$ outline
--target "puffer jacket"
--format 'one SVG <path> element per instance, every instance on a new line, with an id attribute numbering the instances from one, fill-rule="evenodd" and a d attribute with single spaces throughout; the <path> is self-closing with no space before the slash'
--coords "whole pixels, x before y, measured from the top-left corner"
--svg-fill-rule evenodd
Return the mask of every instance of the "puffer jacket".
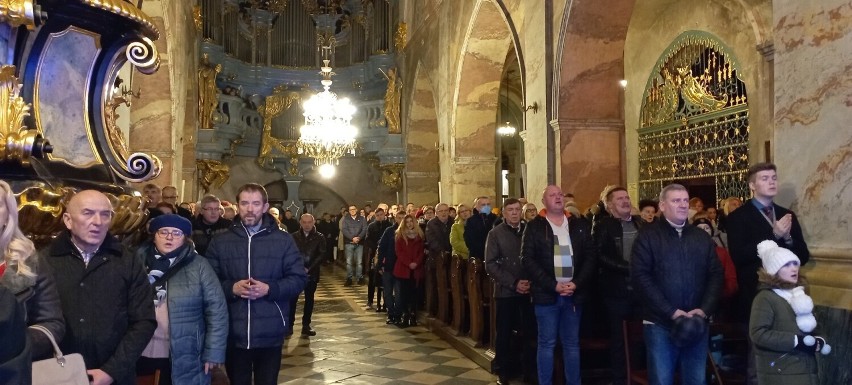
<path id="1" fill-rule="evenodd" d="M 261 229 L 251 236 L 238 217 L 234 218 L 234 223 L 228 231 L 214 237 L 208 248 L 206 256 L 217 275 L 228 303 L 230 319 L 229 343 L 235 347 L 243 349 L 278 347 L 283 344 L 285 332 L 290 326 L 287 321 L 290 300 L 299 295 L 304 288 L 307 279 L 302 258 L 291 235 L 279 229 L 275 220 L 270 214 L 264 214 L 262 218 Z M 268 295 L 254 300 L 243 299 L 233 294 L 233 286 L 237 281 L 247 279 L 251 277 L 269 285 Z"/>
<path id="2" fill-rule="evenodd" d="M 495 282 L 495 297 L 502 298 L 525 296 L 515 290 L 518 281 L 526 278 L 526 273 L 521 264 L 520 254 L 521 246 L 521 237 L 525 227 L 525 223 L 520 223 L 518 229 L 513 228 L 504 222 L 492 229 L 487 236 L 485 251 L 485 267 L 488 274 Z"/>
<path id="3" fill-rule="evenodd" d="M 12 266 L 8 267 L 0 280 L 0 284 L 15 294 L 17 299 L 25 308 L 27 326 L 38 325 L 43 326 L 49 330 L 57 342 L 62 341 L 65 333 L 65 325 L 53 272 L 47 264 L 38 255 L 32 255 L 28 261 L 29 265 L 37 275 L 30 277 L 16 273 L 16 269 Z M 40 331 L 28 328 L 27 332 L 31 346 L 32 355 L 34 360 L 39 360 L 53 357 L 54 352 L 53 347 L 46 335 Z"/>
<path id="4" fill-rule="evenodd" d="M 814 385 L 818 384 L 816 353 L 808 353 L 795 349 L 795 336 L 804 334 L 799 328 L 796 322 L 796 316 L 788 302 L 780 296 L 771 290 L 769 286 L 761 284 L 752 306 L 749 328 L 750 339 L 754 342 L 758 384 L 785 385 Z"/>
<path id="5" fill-rule="evenodd" d="M 203 366 L 205 362 L 224 363 L 228 332 L 227 304 L 218 279 L 208 261 L 199 255 L 190 244 L 178 255 L 170 269 L 179 269 L 166 281 L 166 294 L 168 310 L 168 322 L 170 357 L 172 368 L 172 384 L 210 384 L 211 376 L 204 373 Z M 157 252 L 152 243 L 141 248 L 138 254 L 140 259 Z"/>
<path id="6" fill-rule="evenodd" d="M 531 291 L 534 304 L 547 305 L 556 303 L 559 294 L 554 290 L 557 283 L 554 270 L 554 245 L 556 237 L 543 211 L 528 223 L 522 237 L 521 250 L 521 258 L 522 264 L 531 281 Z M 580 304 L 584 303 L 592 289 L 592 283 L 595 271 L 595 264 L 596 246 L 592 238 L 590 224 L 584 219 L 571 216 L 567 213 L 569 224 L 569 235 L 574 253 L 574 275 L 572 281 L 577 285 L 573 295 L 575 303 Z"/>
<path id="7" fill-rule="evenodd" d="M 644 319 L 669 329 L 672 324 L 671 316 L 679 309 L 688 312 L 699 307 L 709 317 L 715 310 L 722 290 L 723 278 L 722 267 L 715 251 L 715 244 L 705 231 L 689 224 L 684 225 L 681 236 L 666 219 L 662 219 L 645 227 L 638 235 L 633 247 L 633 254 L 631 258 L 631 279 L 637 296 L 642 304 Z"/>

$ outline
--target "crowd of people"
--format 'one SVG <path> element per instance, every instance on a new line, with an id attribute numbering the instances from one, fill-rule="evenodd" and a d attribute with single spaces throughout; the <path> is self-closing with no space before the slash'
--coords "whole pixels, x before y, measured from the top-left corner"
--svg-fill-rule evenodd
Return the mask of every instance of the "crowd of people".
<path id="1" fill-rule="evenodd" d="M 114 214 L 108 197 L 94 190 L 79 191 L 66 204 L 62 219 L 67 228 L 40 251 L 19 231 L 15 198 L 9 185 L 0 181 L 0 247 L 5 255 L 0 265 L 0 318 L 4 343 L 0 351 L 0 382 L 25 383 L 31 361 L 51 357 L 53 349 L 46 336 L 25 326 L 46 326 L 65 353 L 82 353 L 92 384 L 133 384 L 137 375 L 160 372 L 160 384 L 207 384 L 223 368 L 231 384 L 277 384 L 284 340 L 293 334 L 298 297 L 304 292 L 301 337 L 317 335 L 310 322 L 322 264 L 338 262 L 346 266 L 345 286 L 368 285 L 367 309 L 388 313 L 386 323 L 402 327 L 417 325 L 428 274 L 442 274 L 426 268 L 437 256 L 480 259 L 494 284 L 496 322 L 495 371 L 504 385 L 531 367 L 539 384 L 551 384 L 558 375 L 570 384 L 581 384 L 580 323 L 591 300 L 602 298 L 610 334 L 610 356 L 613 384 L 628 384 L 623 323 L 641 321 L 650 384 L 673 384 L 676 372 L 683 384 L 704 384 L 711 319 L 740 324 L 750 337 L 747 370 L 751 384 L 817 384 L 816 353 L 828 354 L 831 348 L 819 334 L 812 304 L 799 270 L 810 258 L 796 215 L 773 202 L 778 188 L 776 166 L 761 162 L 747 172 L 752 199 L 729 198 L 709 207 L 678 184 L 665 185 L 656 201 L 641 201 L 636 207 L 624 187 L 607 186 L 596 205 L 582 213 L 558 185 L 546 186 L 541 195 L 541 208 L 522 198 L 504 198 L 501 208 L 493 207 L 490 196 L 478 196 L 469 204 L 404 205 L 345 206 L 336 215 L 303 213 L 296 218 L 291 210 L 271 208 L 265 188 L 257 184 L 242 185 L 233 204 L 208 194 L 198 202 L 177 204 L 177 188 L 147 185 L 143 188 L 151 218 L 139 235 L 120 240 L 108 232 Z M 512 352 L 514 338 L 535 340 L 535 348 Z M 553 373 L 557 341 L 562 346 L 563 373 Z"/>

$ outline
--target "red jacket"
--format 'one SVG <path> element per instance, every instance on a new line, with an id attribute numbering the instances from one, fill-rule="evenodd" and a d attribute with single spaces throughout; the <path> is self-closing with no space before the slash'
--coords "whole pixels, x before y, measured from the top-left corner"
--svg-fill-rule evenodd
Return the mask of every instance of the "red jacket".
<path id="1" fill-rule="evenodd" d="M 717 246 L 716 251 L 722 265 L 724 273 L 723 298 L 732 298 L 734 294 L 738 291 L 738 286 L 736 269 L 729 253 L 725 248 Z"/>
<path id="2" fill-rule="evenodd" d="M 395 250 L 397 258 L 393 272 L 394 277 L 402 279 L 407 279 L 414 278 L 418 283 L 423 279 L 424 273 L 423 263 L 424 257 L 424 241 L 420 236 L 413 239 L 401 239 L 397 238 L 395 241 Z M 412 271 L 409 266 L 413 261 L 418 266 Z"/>

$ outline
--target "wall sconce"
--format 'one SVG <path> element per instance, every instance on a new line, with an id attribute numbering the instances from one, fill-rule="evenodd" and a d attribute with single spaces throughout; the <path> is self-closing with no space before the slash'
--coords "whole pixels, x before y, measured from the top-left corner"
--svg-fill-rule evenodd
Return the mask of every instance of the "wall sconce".
<path id="1" fill-rule="evenodd" d="M 537 102 L 533 102 L 533 104 L 531 105 L 526 106 L 523 110 L 526 112 L 527 111 L 532 110 L 534 114 L 538 112 L 538 109 L 539 107 Z"/>

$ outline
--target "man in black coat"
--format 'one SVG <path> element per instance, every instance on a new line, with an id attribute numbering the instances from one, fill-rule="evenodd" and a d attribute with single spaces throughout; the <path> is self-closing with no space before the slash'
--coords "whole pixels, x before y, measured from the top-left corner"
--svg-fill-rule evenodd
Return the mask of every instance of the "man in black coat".
<path id="1" fill-rule="evenodd" d="M 195 219 L 192 224 L 192 239 L 199 255 L 206 256 L 206 250 L 214 235 L 227 231 L 231 227 L 232 222 L 222 217 L 223 212 L 219 198 L 213 195 L 205 195 L 200 202 L 200 213 Z"/>
<path id="2" fill-rule="evenodd" d="M 627 384 L 626 371 L 627 366 L 622 323 L 632 317 L 635 308 L 633 292 L 630 282 L 630 259 L 632 248 L 640 230 L 646 223 L 638 216 L 631 216 L 632 205 L 627 190 L 617 185 L 609 191 L 605 197 L 607 206 L 611 215 L 599 219 L 593 232 L 599 250 L 598 263 L 600 270 L 600 281 L 597 287 L 601 289 L 608 316 L 610 333 L 610 353 L 612 369 L 613 385 Z"/>
<path id="3" fill-rule="evenodd" d="M 555 345 L 558 336 L 562 344 L 565 381 L 570 384 L 580 384 L 580 364 L 579 331 L 583 305 L 592 290 L 592 282 L 594 277 L 596 248 L 591 235 L 591 227 L 585 219 L 572 216 L 564 210 L 562 189 L 555 185 L 548 185 L 541 196 L 545 211 L 529 222 L 522 237 L 521 256 L 522 265 L 531 282 L 531 290 L 538 328 L 537 361 L 539 384 L 552 384 Z"/>
<path id="4" fill-rule="evenodd" d="M 716 308 L 722 291 L 723 271 L 715 250 L 715 244 L 705 231 L 689 224 L 687 220 L 689 213 L 689 194 L 681 184 L 670 184 L 661 190 L 659 204 L 664 217 L 640 231 L 633 247 L 630 268 L 632 283 L 643 308 L 643 323 L 650 383 L 659 384 L 673 384 L 675 370 L 679 371 L 682 384 L 705 384 L 706 355 L 709 341 L 706 319 Z M 697 325 L 693 339 L 672 338 L 674 325 L 681 324 Z"/>
<path id="5" fill-rule="evenodd" d="M 742 207 L 730 213 L 727 222 L 729 251 L 736 267 L 739 290 L 738 310 L 741 320 L 747 322 L 752 300 L 756 294 L 758 278 L 757 273 L 762 264 L 757 254 L 757 244 L 764 240 L 773 240 L 780 246 L 793 251 L 804 266 L 808 262 L 810 256 L 807 244 L 804 240 L 801 227 L 794 213 L 773 202 L 777 192 L 777 176 L 776 165 L 769 163 L 760 163 L 750 167 L 748 174 L 749 187 L 754 197 L 745 202 Z"/>
<path id="6" fill-rule="evenodd" d="M 383 287 L 381 275 L 378 273 L 380 269 L 377 265 L 377 259 L 375 258 L 379 241 L 386 229 L 392 226 L 392 221 L 387 218 L 385 209 L 379 206 L 374 212 L 373 221 L 368 224 L 367 231 L 367 235 L 364 241 L 364 248 L 366 256 L 364 265 L 368 276 L 367 309 L 373 309 L 373 298 L 376 297 L 376 313 L 385 310 L 382 306 Z"/>
<path id="7" fill-rule="evenodd" d="M 735 303 L 734 316 L 744 327 L 748 327 L 752 301 L 757 294 L 758 280 L 757 270 L 763 265 L 757 254 L 757 244 L 765 240 L 773 240 L 781 247 L 791 250 L 799 259 L 804 266 L 809 260 L 809 251 L 803 236 L 801 227 L 794 213 L 774 202 L 778 186 L 776 165 L 769 163 L 758 163 L 749 168 L 748 175 L 749 187 L 754 197 L 732 212 L 725 221 L 730 254 L 736 268 L 739 291 Z M 748 384 L 757 384 L 755 363 L 753 354 L 750 348 L 748 368 Z"/>
<path id="8" fill-rule="evenodd" d="M 315 226 L 315 219 L 312 214 L 306 213 L 300 217 L 300 229 L 296 232 L 292 234 L 297 247 L 302 256 L 304 262 L 305 270 L 308 276 L 304 291 L 305 299 L 302 321 L 301 336 L 315 336 L 316 332 L 310 327 L 314 303 L 314 297 L 320 277 L 320 267 L 325 258 L 326 248 L 326 241 L 324 235 L 318 232 Z M 290 325 L 293 325 L 295 320 L 295 310 L 298 298 L 298 296 L 291 301 L 290 315 Z"/>
<path id="9" fill-rule="evenodd" d="M 484 257 L 484 252 L 486 240 L 488 233 L 493 227 L 498 219 L 496 215 L 491 212 L 490 198 L 486 196 L 480 196 L 475 199 L 473 213 L 465 223 L 464 239 L 469 251 L 469 257 L 476 258 L 482 260 Z"/>
<path id="10" fill-rule="evenodd" d="M 150 340 L 157 325 L 154 314 L 153 293 L 141 260 L 125 249 L 117 239 L 108 233 L 113 216 L 113 208 L 108 198 L 98 191 L 84 190 L 74 195 L 69 202 L 63 215 L 63 221 L 69 231 L 61 233 L 41 255 L 55 273 L 55 278 L 66 326 L 66 333 L 60 346 L 64 354 L 80 353 L 83 357 L 93 384 L 108 384 L 131 385 L 135 383 L 135 364 Z"/>

